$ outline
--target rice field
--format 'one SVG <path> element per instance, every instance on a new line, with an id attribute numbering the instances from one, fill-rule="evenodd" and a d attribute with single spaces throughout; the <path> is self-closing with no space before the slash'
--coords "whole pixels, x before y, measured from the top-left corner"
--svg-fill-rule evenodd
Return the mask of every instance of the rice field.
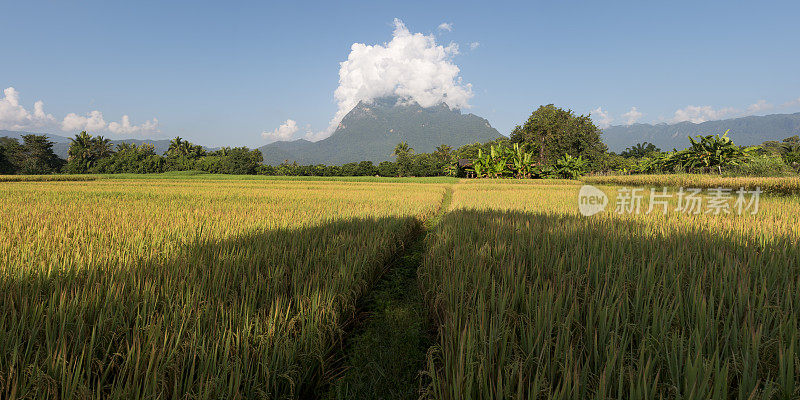
<path id="1" fill-rule="evenodd" d="M 752 190 L 758 187 L 765 192 L 769 193 L 789 195 L 800 195 L 800 177 L 796 176 L 784 177 L 729 177 L 699 174 L 664 174 L 660 175 L 624 175 L 590 176 L 583 177 L 582 181 L 591 184 L 615 185 L 619 186 L 680 187 L 710 188 L 721 187 L 737 189 L 742 188 Z"/>
<path id="2" fill-rule="evenodd" d="M 89 175 L 0 175 L 0 182 L 41 182 L 64 181 L 89 181 L 96 180 L 97 177 Z"/>
<path id="3" fill-rule="evenodd" d="M 415 231 L 427 228 L 416 277 L 433 340 L 417 379 L 393 386 L 414 385 L 406 392 L 433 399 L 534 398 L 561 399 L 787 399 L 800 398 L 800 198 L 778 189 L 761 196 L 758 214 L 677 213 L 677 199 L 669 198 L 668 212 L 616 213 L 614 207 L 627 186 L 712 187 L 744 184 L 715 178 L 665 182 L 654 177 L 632 181 L 592 181 L 609 197 L 607 210 L 587 218 L 578 213 L 579 181 L 413 179 L 319 180 L 201 176 L 124 176 L 85 181 L 19 181 L 0 184 L 0 398 L 193 398 L 322 398 L 338 378 L 349 325 L 362 313 L 360 301 L 369 294 Z M 760 178 L 747 184 L 794 185 Z M 640 207 L 647 211 L 652 200 L 645 196 Z"/>
<path id="4" fill-rule="evenodd" d="M 427 395 L 440 399 L 515 398 L 579 399 L 588 398 L 748 399 L 800 397 L 800 362 L 797 351 L 800 346 L 800 202 L 794 197 L 762 197 L 758 215 L 689 215 L 681 213 L 620 214 L 610 211 L 584 218 L 576 211 L 578 184 L 500 184 L 475 181 L 456 185 L 451 208 L 429 239 L 420 279 L 439 326 L 438 342 L 430 352 L 427 373 L 432 379 Z M 614 205 L 617 188 L 604 187 Z"/>
<path id="5" fill-rule="evenodd" d="M 343 326 L 352 315 L 357 300 L 381 274 L 384 263 L 420 219 L 436 211 L 444 191 L 443 186 L 418 184 L 379 184 L 328 182 L 170 180 L 139 179 L 80 182 L 21 182 L 3 185 L 0 191 L 0 345 L 0 398 L 66 399 L 85 398 L 284 398 L 312 396 L 325 375 Z"/>

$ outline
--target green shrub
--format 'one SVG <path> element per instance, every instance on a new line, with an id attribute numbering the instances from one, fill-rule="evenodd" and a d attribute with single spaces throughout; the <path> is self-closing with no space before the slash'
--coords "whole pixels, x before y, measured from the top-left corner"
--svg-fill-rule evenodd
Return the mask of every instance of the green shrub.
<path id="1" fill-rule="evenodd" d="M 588 163 L 581 157 L 583 156 L 573 157 L 566 153 L 564 156 L 557 160 L 554 167 L 554 171 L 560 178 L 567 179 L 577 179 L 585 173 Z"/>
<path id="2" fill-rule="evenodd" d="M 764 154 L 753 156 L 746 162 L 730 167 L 725 173 L 725 175 L 734 176 L 784 176 L 794 173 L 793 169 L 786 163 L 782 157 L 777 155 Z"/>

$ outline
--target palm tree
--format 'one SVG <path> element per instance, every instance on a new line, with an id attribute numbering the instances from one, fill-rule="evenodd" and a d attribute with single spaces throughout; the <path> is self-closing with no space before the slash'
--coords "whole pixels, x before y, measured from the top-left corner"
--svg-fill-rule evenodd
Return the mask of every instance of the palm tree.
<path id="1" fill-rule="evenodd" d="M 413 154 L 414 150 L 414 149 L 410 147 L 407 143 L 408 142 L 403 141 L 403 142 L 398 143 L 395 148 L 393 154 L 394 156 L 398 156 L 404 155 Z"/>
<path id="2" fill-rule="evenodd" d="M 783 150 L 787 153 L 800 153 L 800 136 L 794 134 L 794 136 L 787 138 L 783 140 L 781 146 Z"/>
<path id="3" fill-rule="evenodd" d="M 98 136 L 93 139 L 92 144 L 92 161 L 93 163 L 98 160 L 105 157 L 109 156 L 113 153 L 110 139 L 106 138 L 102 136 Z"/>
<path id="4" fill-rule="evenodd" d="M 435 157 L 443 162 L 447 162 L 451 161 L 452 155 L 452 147 L 447 145 L 443 144 L 438 146 L 434 152 Z"/>
<path id="5" fill-rule="evenodd" d="M 651 153 L 655 153 L 660 152 L 660 149 L 653 144 L 648 142 L 642 142 L 628 148 L 619 154 L 624 157 L 629 158 L 641 158 L 650 155 Z"/>
<path id="6" fill-rule="evenodd" d="M 136 150 L 136 146 L 133 144 L 126 142 L 122 142 L 117 144 L 117 152 L 127 152 Z"/>
<path id="7" fill-rule="evenodd" d="M 134 149 L 136 149 L 137 150 L 139 154 L 143 156 L 156 155 L 154 145 L 149 143 L 144 143 Z"/>
<path id="8" fill-rule="evenodd" d="M 90 158 L 93 139 L 86 131 L 82 131 L 73 138 L 71 139 L 71 143 L 68 152 L 68 161 L 86 162 Z"/>
<path id="9" fill-rule="evenodd" d="M 184 140 L 178 136 L 171 141 L 166 153 L 170 155 L 179 155 L 189 153 L 185 149 L 188 142 Z"/>

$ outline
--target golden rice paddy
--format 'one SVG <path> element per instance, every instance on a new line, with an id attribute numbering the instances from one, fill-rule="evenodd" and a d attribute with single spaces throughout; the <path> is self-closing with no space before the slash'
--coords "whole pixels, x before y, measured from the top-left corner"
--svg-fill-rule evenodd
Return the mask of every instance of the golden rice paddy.
<path id="1" fill-rule="evenodd" d="M 423 221 L 439 220 L 428 233 L 418 279 L 431 313 L 436 337 L 423 370 L 422 396 L 436 399 L 519 398 L 581 399 L 586 398 L 747 399 L 800 398 L 800 199 L 790 195 L 796 182 L 711 177 L 588 179 L 609 197 L 606 211 L 586 218 L 577 212 L 581 182 L 494 180 L 369 182 L 318 180 L 166 178 L 77 181 L 7 181 L 0 188 L 0 398 L 304 398 L 320 396 L 330 380 L 346 327 L 357 311 L 359 301 L 383 273 L 388 261 Z M 758 213 L 681 213 L 675 198 L 650 213 L 649 186 L 676 188 L 755 187 L 771 188 L 760 199 Z M 616 213 L 623 187 L 645 185 L 640 213 Z M 446 210 L 438 209 L 451 189 L 453 198 Z M 709 204 L 709 191 L 703 190 L 703 204 Z"/>

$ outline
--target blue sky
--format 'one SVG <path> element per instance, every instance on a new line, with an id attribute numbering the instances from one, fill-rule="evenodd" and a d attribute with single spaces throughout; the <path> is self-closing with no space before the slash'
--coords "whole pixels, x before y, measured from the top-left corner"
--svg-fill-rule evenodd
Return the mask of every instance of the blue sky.
<path id="1" fill-rule="evenodd" d="M 696 121 L 745 115 L 800 111 L 800 2 L 792 2 L 526 2 L 294 2 L 264 3 L 192 2 L 10 1 L 0 4 L 0 89 L 15 88 L 0 97 L 0 129 L 19 128 L 69 135 L 78 127 L 87 126 L 110 137 L 183 137 L 208 146 L 233 145 L 260 146 L 272 140 L 261 132 L 275 132 L 291 118 L 296 127 L 284 132 L 291 137 L 321 137 L 342 106 L 333 95 L 339 85 L 340 62 L 347 60 L 354 42 L 380 46 L 392 41 L 398 17 L 409 32 L 435 37 L 435 49 L 448 49 L 442 65 L 457 65 L 456 89 L 470 84 L 467 111 L 485 117 L 504 135 L 540 105 L 551 103 L 583 113 L 592 113 L 596 121 L 607 115 L 606 123 Z M 102 121 L 91 116 L 91 111 L 102 112 Z M 449 23 L 452 29 L 439 28 L 442 23 Z"/>

